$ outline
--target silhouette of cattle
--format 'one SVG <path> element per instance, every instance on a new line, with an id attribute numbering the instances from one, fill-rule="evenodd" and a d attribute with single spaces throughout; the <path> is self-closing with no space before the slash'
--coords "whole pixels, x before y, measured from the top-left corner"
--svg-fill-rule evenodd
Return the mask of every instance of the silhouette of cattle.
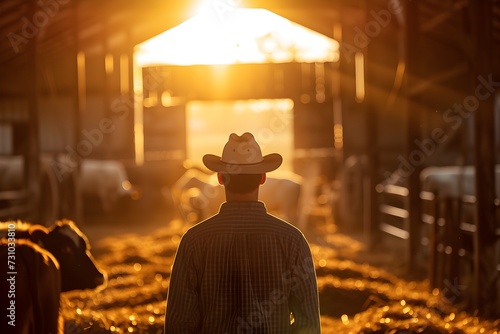
<path id="1" fill-rule="evenodd" d="M 463 195 L 476 195 L 475 172 L 475 166 L 443 166 L 441 167 L 428 167 L 422 170 L 420 177 L 422 186 L 422 190 L 437 193 L 438 196 L 447 197 L 457 197 Z M 495 177 L 496 183 L 494 186 L 497 194 L 500 194 L 500 165 L 495 166 Z"/>
<path id="2" fill-rule="evenodd" d="M 0 325 L 0 332 L 16 334 L 35 333 L 59 333 L 59 298 L 61 290 L 61 279 L 59 271 L 59 264 L 52 254 L 39 246 L 26 239 L 20 239 L 15 242 L 15 254 L 12 261 L 16 270 L 0 270 L 0 277 L 2 284 L 1 308 L 7 312 L 7 317 L 3 319 Z M 0 261 L 6 268 L 9 261 L 9 242 L 5 239 L 0 239 Z"/>
<path id="3" fill-rule="evenodd" d="M 125 166 L 121 162 L 113 160 L 103 160 L 83 159 L 81 166 L 81 183 L 82 193 L 87 203 L 97 201 L 99 207 L 105 212 L 110 212 L 115 208 L 120 199 L 125 198 L 129 198 L 132 194 L 133 190 L 126 171 Z"/>
<path id="4" fill-rule="evenodd" d="M 99 270 L 91 253 L 88 238 L 70 221 L 60 221 L 48 228 L 40 225 L 35 225 L 19 222 L 0 223 L 0 261 L 6 267 L 12 265 L 8 270 L 0 269 L 0 279 L 4 282 L 13 282 L 6 284 L 2 283 L 1 300 L 1 308 L 6 311 L 14 301 L 13 314 L 14 326 L 4 319 L 0 328 L 2 333 L 57 333 L 62 330 L 59 315 L 59 308 L 60 292 L 84 289 L 92 289 L 104 286 L 107 280 L 106 272 Z"/>

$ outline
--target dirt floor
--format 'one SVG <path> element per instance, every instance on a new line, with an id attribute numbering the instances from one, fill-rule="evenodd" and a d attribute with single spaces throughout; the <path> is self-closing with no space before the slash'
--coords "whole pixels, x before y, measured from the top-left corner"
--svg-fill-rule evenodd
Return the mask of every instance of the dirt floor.
<path id="1" fill-rule="evenodd" d="M 406 280 L 404 259 L 397 245 L 381 246 L 373 250 L 367 249 L 361 236 L 354 231 L 347 233 L 339 231 L 331 220 L 318 220 L 304 231 L 310 243 L 316 266 L 320 296 L 322 333 L 500 333 L 500 320 L 484 320 L 456 309 L 451 302 L 436 291 L 430 292 L 426 280 Z M 79 225 L 91 242 L 92 252 L 100 266 L 108 273 L 108 284 L 106 288 L 96 291 L 77 291 L 64 293 L 62 297 L 62 313 L 65 318 L 65 333 L 163 333 L 165 303 L 171 267 L 180 237 L 187 227 L 170 205 L 159 208 L 146 207 L 135 210 L 123 208 L 112 214 L 87 215 L 84 223 Z"/>

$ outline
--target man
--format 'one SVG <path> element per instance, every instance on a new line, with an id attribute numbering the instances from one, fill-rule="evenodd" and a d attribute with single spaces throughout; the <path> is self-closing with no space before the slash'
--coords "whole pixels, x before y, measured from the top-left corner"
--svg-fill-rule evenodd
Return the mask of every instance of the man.
<path id="1" fill-rule="evenodd" d="M 226 200 L 220 207 L 219 213 L 190 228 L 183 236 L 179 245 L 172 270 L 167 301 L 165 334 L 184 333 L 230 334 L 249 333 L 270 334 L 301 333 L 320 334 L 320 324 L 318 294 L 315 270 L 309 246 L 302 233 L 292 225 L 267 213 L 264 202 L 258 201 L 258 187 L 266 181 L 266 173 L 276 169 L 282 164 L 282 157 L 275 153 L 263 157 L 261 151 L 252 134 L 247 132 L 240 136 L 231 134 L 223 150 L 222 157 L 208 154 L 203 157 L 203 162 L 208 169 L 217 172 L 219 182 L 224 185 Z"/>

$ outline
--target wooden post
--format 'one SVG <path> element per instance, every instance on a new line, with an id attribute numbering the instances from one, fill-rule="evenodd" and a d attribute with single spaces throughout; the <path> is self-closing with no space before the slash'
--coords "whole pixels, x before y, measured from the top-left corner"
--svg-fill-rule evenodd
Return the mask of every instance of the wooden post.
<path id="1" fill-rule="evenodd" d="M 37 36 L 35 36 L 28 41 L 26 52 L 27 61 L 26 72 L 26 78 L 30 78 L 26 83 L 26 97 L 28 104 L 28 116 L 26 149 L 24 158 L 25 166 L 24 170 L 26 186 L 29 196 L 28 200 L 29 202 L 30 220 L 38 223 L 39 218 L 40 190 L 40 165 L 39 138 L 38 124 L 39 124 L 37 103 L 38 99 L 37 78 Z M 28 12 L 28 17 L 32 17 L 38 7 L 35 0 L 31 0 Z"/>
<path id="2" fill-rule="evenodd" d="M 473 83 L 471 99 L 478 101 L 478 106 L 474 113 L 475 179 L 477 204 L 476 208 L 477 222 L 477 234 L 475 240 L 474 266 L 475 288 L 474 294 L 475 300 L 474 307 L 478 308 L 480 312 L 487 315 L 490 311 L 494 312 L 494 304 L 498 299 L 498 294 L 495 283 L 496 263 L 495 245 L 497 241 L 495 234 L 496 227 L 495 216 L 495 153 L 494 130 L 494 90 L 499 89 L 499 78 L 493 77 L 493 58 L 492 16 L 493 0 L 471 1 L 471 20 L 473 24 L 473 37 L 476 43 L 474 48 L 475 52 L 474 66 L 476 76 Z"/>
<path id="3" fill-rule="evenodd" d="M 462 197 L 456 198 L 448 198 L 447 203 L 447 209 L 448 211 L 445 229 L 445 241 L 446 239 L 444 254 L 448 261 L 446 271 L 446 276 L 448 279 L 448 283 L 453 285 L 454 289 L 459 289 L 456 291 L 460 291 L 458 284 L 459 284 L 459 273 L 460 259 L 459 255 L 461 232 L 460 228 L 461 218 L 459 213 L 462 205 Z M 461 296 L 453 296 L 454 299 Z M 450 250 L 446 249 L 450 246 Z"/>
<path id="4" fill-rule="evenodd" d="M 408 270 L 411 271 L 416 265 L 416 255 L 418 250 L 420 239 L 421 216 L 420 181 L 419 177 L 422 163 L 413 163 L 413 156 L 418 157 L 414 152 L 419 152 L 419 148 L 415 142 L 420 136 L 420 132 L 421 116 L 412 98 L 408 93 L 415 84 L 417 80 L 415 75 L 418 71 L 418 39 L 419 41 L 418 3 L 414 2 L 406 2 L 405 7 L 406 31 L 405 45 L 406 67 L 405 83 L 407 122 L 407 137 L 405 154 L 412 165 L 412 170 L 408 177 L 407 186 L 409 191 L 408 200 L 408 208 L 409 216 L 407 222 L 407 229 L 409 233 L 409 239 L 407 257 Z"/>
<path id="5" fill-rule="evenodd" d="M 74 82 L 74 89 L 73 91 L 75 99 L 74 103 L 73 124 L 73 141 L 72 146 L 76 148 L 81 138 L 80 132 L 81 130 L 81 117 L 84 107 L 84 101 L 82 101 L 81 91 L 83 91 L 80 86 L 80 80 L 79 76 L 80 74 L 78 57 L 80 49 L 79 36 L 78 32 L 79 28 L 78 1 L 74 1 L 71 7 L 73 19 L 72 30 L 74 42 L 73 48 L 74 74 L 75 81 Z M 74 191 L 75 205 L 72 218 L 78 224 L 82 224 L 83 218 L 83 204 L 80 180 L 81 163 L 78 160 L 74 174 L 76 175 Z"/>
<path id="6" fill-rule="evenodd" d="M 364 213 L 364 218 L 368 221 L 366 222 L 368 229 L 368 239 L 369 247 L 372 248 L 381 242 L 379 202 L 379 194 L 376 190 L 376 187 L 380 179 L 379 173 L 378 144 L 378 109 L 373 105 L 373 101 L 369 99 L 365 105 L 366 122 L 368 143 L 367 144 L 368 153 L 367 180 L 367 186 L 362 191 L 367 193 L 367 197 L 363 198 L 363 202 L 367 201 L 366 211 Z"/>
<path id="7" fill-rule="evenodd" d="M 375 188 L 381 179 L 379 171 L 378 144 L 378 115 L 380 108 L 377 104 L 375 93 L 375 87 L 379 86 L 377 75 L 374 70 L 376 61 L 373 56 L 376 43 L 371 43 L 366 47 L 366 51 L 359 50 L 354 56 L 356 83 L 356 99 L 364 96 L 358 96 L 358 80 L 360 79 L 357 73 L 364 71 L 362 77 L 364 81 L 363 85 L 366 92 L 363 101 L 358 101 L 363 107 L 366 134 L 366 149 L 368 160 L 366 168 L 362 175 L 363 177 L 362 186 L 364 195 L 362 199 L 363 203 L 363 224 L 368 247 L 372 249 L 376 246 L 380 244 L 381 238 L 379 204 L 379 195 Z M 366 1 L 364 5 L 365 9 L 365 15 L 364 19 L 365 25 L 369 16 L 369 11 L 373 8 L 370 2 Z M 358 58 L 358 53 L 362 53 L 363 56 Z M 361 59 L 361 62 L 355 58 Z M 361 64 L 362 67 L 358 68 Z"/>
<path id="8" fill-rule="evenodd" d="M 437 257 L 437 253 L 438 233 L 438 223 L 441 212 L 440 207 L 440 200 L 438 196 L 437 192 L 434 192 L 432 198 L 430 214 L 433 218 L 433 221 L 431 226 L 429 242 L 429 264 L 428 268 L 429 274 L 428 273 L 429 280 L 429 284 L 431 288 L 436 288 L 438 283 L 437 282 L 437 264 L 438 266 Z"/>

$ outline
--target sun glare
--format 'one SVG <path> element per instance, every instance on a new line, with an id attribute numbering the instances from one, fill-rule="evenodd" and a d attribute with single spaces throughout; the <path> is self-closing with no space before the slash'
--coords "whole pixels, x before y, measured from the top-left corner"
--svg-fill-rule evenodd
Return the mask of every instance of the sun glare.
<path id="1" fill-rule="evenodd" d="M 338 43 L 334 40 L 290 21 L 269 11 L 262 9 L 230 8 L 222 12 L 211 10 L 206 10 L 177 26 L 137 46 L 135 55 L 138 66 L 169 65 L 199 65 L 249 63 L 317 62 L 332 62 L 338 60 Z"/>
<path id="2" fill-rule="evenodd" d="M 252 132 L 259 143 L 264 154 L 279 152 L 284 159 L 281 170 L 292 170 L 293 142 L 293 101 L 289 99 L 258 99 L 254 100 L 220 101 L 190 101 L 186 107 L 187 131 L 187 158 L 196 163 L 201 163 L 202 156 L 207 153 L 221 154 L 221 144 L 227 141 L 229 133 L 234 132 L 240 135 L 247 131 Z"/>
<path id="3" fill-rule="evenodd" d="M 214 8 L 212 4 L 217 2 L 212 1 L 197 14 L 179 25 L 136 46 L 134 52 L 134 75 L 140 76 L 134 82 L 136 125 L 136 159 L 138 164 L 144 163 L 143 126 L 143 106 L 149 107 L 152 101 L 155 105 L 160 100 L 168 105 L 173 97 L 169 95 L 159 95 L 155 92 L 149 92 L 147 97 L 143 98 L 141 76 L 142 68 L 156 66 L 223 65 L 234 64 L 285 63 L 295 62 L 320 64 L 339 60 L 339 45 L 337 41 L 302 26 L 264 9 L 252 9 L 229 6 Z M 191 101 L 186 105 L 187 127 L 187 148 L 188 158 L 199 162 L 204 152 L 215 152 L 220 145 L 227 140 L 228 131 L 242 133 L 246 131 L 253 131 L 266 151 L 281 152 L 285 159 L 282 167 L 292 170 L 290 157 L 293 157 L 293 101 L 288 99 L 271 100 L 225 101 Z M 214 66 L 214 71 L 224 69 Z"/>

